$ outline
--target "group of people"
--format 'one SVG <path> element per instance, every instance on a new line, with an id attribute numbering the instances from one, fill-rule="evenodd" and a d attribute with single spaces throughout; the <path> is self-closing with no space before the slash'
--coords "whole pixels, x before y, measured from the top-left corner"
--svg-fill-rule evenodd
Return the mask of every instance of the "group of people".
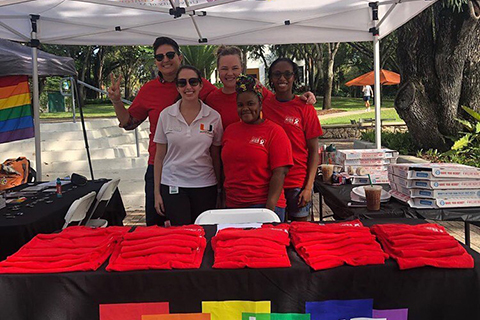
<path id="1" fill-rule="evenodd" d="M 217 67 L 223 87 L 219 89 L 203 78 L 195 67 L 182 64 L 182 56 L 178 45 L 172 38 L 158 37 L 153 44 L 155 63 L 158 69 L 158 77 L 144 84 L 128 110 L 122 102 L 120 89 L 121 77 L 117 79 L 111 74 L 112 84 L 108 91 L 121 127 L 127 130 L 133 130 L 148 117 L 150 122 L 149 162 L 145 176 L 146 210 L 146 225 L 162 225 L 167 218 L 173 226 L 193 223 L 200 213 L 206 210 L 224 207 L 229 208 L 259 207 L 272 209 L 283 222 L 288 214 L 289 220 L 304 220 L 308 218 L 318 160 L 318 138 L 323 132 L 313 105 L 315 98 L 311 92 L 298 97 L 294 94 L 298 77 L 298 65 L 288 58 L 280 58 L 273 62 L 268 70 L 268 80 L 274 94 L 251 77 L 242 75 L 243 58 L 240 48 L 221 46 L 217 51 Z"/>

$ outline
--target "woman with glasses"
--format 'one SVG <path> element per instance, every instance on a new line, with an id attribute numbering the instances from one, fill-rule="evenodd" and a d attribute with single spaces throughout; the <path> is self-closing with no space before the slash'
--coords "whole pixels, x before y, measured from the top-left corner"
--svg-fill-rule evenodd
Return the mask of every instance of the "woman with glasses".
<path id="1" fill-rule="evenodd" d="M 223 45 L 218 48 L 216 53 L 217 59 L 217 68 L 220 80 L 223 84 L 223 88 L 212 91 L 207 97 L 205 101 L 207 104 L 221 114 L 224 131 L 230 124 L 241 121 L 237 112 L 236 103 L 236 97 L 237 95 L 235 87 L 237 77 L 242 73 L 243 67 L 243 55 L 241 49 L 235 46 L 225 46 Z M 314 104 L 316 102 L 315 97 L 312 92 L 307 92 L 300 98 Z M 262 96 L 265 97 L 269 90 L 262 86 Z"/>
<path id="2" fill-rule="evenodd" d="M 279 58 L 273 62 L 268 71 L 269 83 L 276 93 L 267 96 L 263 103 L 263 113 L 265 117 L 281 126 L 285 131 L 291 143 L 293 154 L 294 165 L 289 171 L 284 183 L 284 190 L 287 203 L 286 209 L 289 220 L 308 220 L 314 180 L 319 161 L 318 150 L 318 139 L 323 133 L 318 117 L 313 105 L 306 103 L 294 94 L 298 77 L 298 66 L 289 58 Z"/>
<path id="3" fill-rule="evenodd" d="M 112 73 L 111 76 L 112 85 L 108 89 L 109 97 L 113 104 L 117 117 L 120 122 L 120 126 L 127 130 L 132 130 L 139 126 L 144 120 L 148 118 L 150 123 L 150 132 L 148 168 L 145 175 L 146 211 L 146 225 L 162 225 L 164 221 L 163 217 L 157 214 L 154 205 L 154 172 L 153 167 L 156 148 L 153 138 L 156 132 L 158 118 L 161 111 L 174 103 L 179 95 L 174 81 L 178 70 L 180 67 L 182 59 L 178 44 L 172 39 L 167 37 L 160 37 L 155 40 L 153 47 L 155 63 L 158 70 L 158 77 L 146 83 L 141 88 L 130 107 L 126 109 L 121 99 L 120 85 L 121 83 L 121 75 L 117 80 Z M 206 80 L 202 78 L 202 88 L 199 94 L 200 98 L 204 99 L 211 91 L 217 89 Z"/>
<path id="4" fill-rule="evenodd" d="M 280 220 L 284 222 L 285 214 L 285 199 L 283 193 L 283 182 L 289 168 L 293 165 L 291 146 L 285 131 L 279 126 L 271 121 L 263 119 L 261 115 L 262 107 L 262 87 L 256 83 L 254 78 L 247 76 L 239 76 L 236 81 L 236 89 L 237 113 L 241 121 L 233 123 L 225 130 L 222 146 L 222 156 L 225 178 L 224 185 L 226 196 L 226 205 L 231 208 L 252 207 L 261 207 L 270 209 L 279 215 Z"/>
<path id="5" fill-rule="evenodd" d="M 163 110 L 160 114 L 155 134 L 156 151 L 154 164 L 155 200 L 155 209 L 159 215 L 165 215 L 172 225 L 181 225 L 192 224 L 201 212 L 215 208 L 217 199 L 217 182 L 220 176 L 220 149 L 223 130 L 220 115 L 214 110 L 198 99 L 203 86 L 200 72 L 193 66 L 183 66 L 178 69 L 176 80 L 176 88 L 181 98 L 177 102 Z"/>

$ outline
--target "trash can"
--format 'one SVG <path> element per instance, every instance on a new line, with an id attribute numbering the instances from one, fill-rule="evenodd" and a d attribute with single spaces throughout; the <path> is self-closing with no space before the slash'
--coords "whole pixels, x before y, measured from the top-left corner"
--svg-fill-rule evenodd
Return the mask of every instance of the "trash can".
<path id="1" fill-rule="evenodd" d="M 61 92 L 59 91 L 52 91 L 48 92 L 48 113 L 64 112 L 66 111 L 65 106 L 65 99 Z"/>

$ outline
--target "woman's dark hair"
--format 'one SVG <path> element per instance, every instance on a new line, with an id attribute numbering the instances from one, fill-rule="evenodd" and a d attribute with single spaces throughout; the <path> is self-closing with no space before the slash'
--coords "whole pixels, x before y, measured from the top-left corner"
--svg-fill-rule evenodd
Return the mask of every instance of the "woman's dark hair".
<path id="1" fill-rule="evenodd" d="M 157 38 L 156 38 L 154 43 L 153 46 L 153 54 L 155 55 L 158 48 L 159 47 L 163 45 L 168 45 L 172 46 L 177 54 L 180 55 L 180 49 L 178 43 L 174 40 L 168 37 L 159 37 Z"/>
<path id="2" fill-rule="evenodd" d="M 180 67 L 177 72 L 176 75 L 175 79 L 177 79 L 179 74 L 181 71 L 186 69 L 194 71 L 197 75 L 199 79 L 202 79 L 202 75 L 200 71 L 195 67 L 190 65 L 184 65 Z"/>
<path id="3" fill-rule="evenodd" d="M 298 65 L 292 60 L 288 58 L 278 58 L 271 64 L 268 70 L 269 85 L 274 91 L 274 88 L 272 80 L 272 73 L 275 66 L 277 64 L 281 62 L 286 62 L 290 64 L 292 66 L 294 78 L 292 90 L 294 91 L 298 88 L 299 69 Z"/>

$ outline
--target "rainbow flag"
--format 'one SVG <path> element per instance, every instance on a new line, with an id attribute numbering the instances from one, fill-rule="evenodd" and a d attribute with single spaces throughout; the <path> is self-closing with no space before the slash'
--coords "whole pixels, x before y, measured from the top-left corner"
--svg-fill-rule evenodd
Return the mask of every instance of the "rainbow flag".
<path id="1" fill-rule="evenodd" d="M 34 136 L 34 129 L 30 93 L 27 76 L 8 76 L 6 77 L 0 77 L 0 143 L 25 139 L 30 138 Z"/>

